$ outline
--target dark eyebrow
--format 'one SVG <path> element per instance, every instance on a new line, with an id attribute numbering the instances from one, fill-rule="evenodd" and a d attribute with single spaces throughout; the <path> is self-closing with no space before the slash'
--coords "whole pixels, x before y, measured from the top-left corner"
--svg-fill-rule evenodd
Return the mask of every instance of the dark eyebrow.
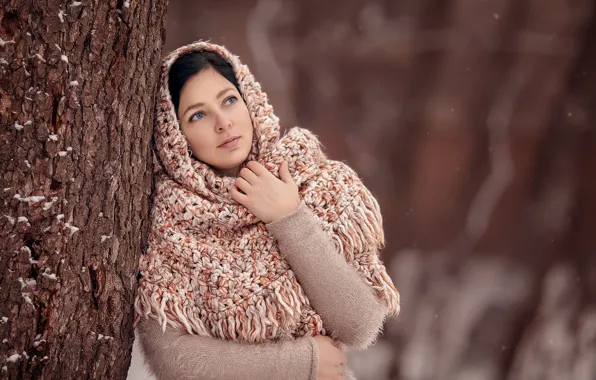
<path id="1" fill-rule="evenodd" d="M 193 104 L 186 108 L 186 109 L 183 114 L 183 118 L 190 110 L 204 106 L 204 103 L 200 102 Z M 228 87 L 224 89 L 217 93 L 216 98 L 218 99 L 222 97 L 223 95 L 229 91 L 235 89 L 231 87 Z"/>

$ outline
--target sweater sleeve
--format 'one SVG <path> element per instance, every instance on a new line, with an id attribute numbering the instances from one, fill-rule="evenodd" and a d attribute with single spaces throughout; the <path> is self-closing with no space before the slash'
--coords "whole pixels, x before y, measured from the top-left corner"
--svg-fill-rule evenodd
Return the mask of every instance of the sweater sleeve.
<path id="1" fill-rule="evenodd" d="M 302 204 L 296 211 L 268 224 L 267 227 L 277 240 L 281 253 L 295 272 L 312 305 L 321 316 L 326 329 L 330 331 L 332 337 L 351 347 L 364 348 L 373 343 L 391 309 L 374 291 L 373 284 L 368 278 L 366 271 L 360 273 L 356 267 L 361 267 L 357 262 L 350 266 L 344 256 L 339 252 L 339 248 L 325 231 L 319 221 L 308 207 Z M 372 253 L 376 259 L 377 252 Z"/>
<path id="2" fill-rule="evenodd" d="M 264 379 L 273 380 L 295 379 L 300 380 L 316 380 L 318 368 L 318 348 L 313 338 L 307 337 L 291 341 L 260 344 L 247 344 L 221 340 L 203 336 L 191 335 L 181 329 L 168 326 L 164 332 L 156 321 L 144 318 L 137 329 L 144 358 L 150 369 L 158 380 L 260 380 Z"/>

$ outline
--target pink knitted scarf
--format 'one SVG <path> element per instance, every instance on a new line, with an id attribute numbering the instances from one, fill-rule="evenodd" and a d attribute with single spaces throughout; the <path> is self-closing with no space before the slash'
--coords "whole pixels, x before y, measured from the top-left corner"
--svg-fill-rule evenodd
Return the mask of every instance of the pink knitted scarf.
<path id="1" fill-rule="evenodd" d="M 142 317 L 155 318 L 165 329 L 167 324 L 184 328 L 190 333 L 230 340 L 258 343 L 325 333 L 321 318 L 311 306 L 293 271 L 280 253 L 275 240 L 263 224 L 243 206 L 234 201 L 229 192 L 235 178 L 220 177 L 208 166 L 190 157 L 185 138 L 180 129 L 168 89 L 168 71 L 178 57 L 191 51 L 206 50 L 218 53 L 232 65 L 253 121 L 254 137 L 252 149 L 247 160 L 256 160 L 277 176 L 281 162 L 288 161 L 291 174 L 298 186 L 302 202 L 311 209 L 333 241 L 337 249 L 387 304 L 391 312 L 398 313 L 399 296 L 377 254 L 385 243 L 379 205 L 353 170 L 343 163 L 328 159 L 324 154 L 316 137 L 305 129 L 293 128 L 281 138 L 279 130 L 279 123 L 264 93 L 245 65 L 223 47 L 205 42 L 197 42 L 178 49 L 168 55 L 163 61 L 155 130 L 156 153 L 159 161 L 157 170 L 148 249 L 140 261 L 141 278 L 135 303 L 136 323 Z"/>

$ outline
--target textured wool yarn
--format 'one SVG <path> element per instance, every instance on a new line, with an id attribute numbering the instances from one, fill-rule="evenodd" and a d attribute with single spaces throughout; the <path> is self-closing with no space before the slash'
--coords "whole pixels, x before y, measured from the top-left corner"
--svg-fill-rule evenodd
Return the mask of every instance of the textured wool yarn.
<path id="1" fill-rule="evenodd" d="M 366 282 L 387 305 L 391 314 L 399 313 L 399 295 L 378 255 L 385 242 L 379 204 L 354 171 L 344 163 L 328 159 L 323 152 L 317 137 L 306 129 L 292 127 L 284 136 L 280 135 L 279 121 L 260 86 L 243 63 L 222 46 L 200 41 L 174 50 L 163 61 L 154 132 L 156 160 L 155 173 L 156 184 L 152 209 L 148 247 L 140 262 L 139 288 L 135 302 L 136 324 L 143 318 L 154 318 L 165 329 L 167 325 L 184 328 L 190 333 L 228 340 L 255 343 L 292 339 L 307 335 L 326 334 L 321 318 L 311 306 L 308 298 L 266 226 L 243 206 L 234 201 L 230 194 L 235 178 L 219 176 L 211 167 L 191 157 L 186 140 L 180 128 L 168 88 L 168 72 L 177 57 L 195 51 L 213 51 L 228 61 L 232 66 L 253 122 L 254 132 L 252 148 L 247 160 L 257 160 L 276 176 L 281 162 L 288 161 L 291 175 L 298 186 L 301 202 L 310 208 L 334 243 L 337 252 L 323 252 L 319 254 L 342 254 Z"/>

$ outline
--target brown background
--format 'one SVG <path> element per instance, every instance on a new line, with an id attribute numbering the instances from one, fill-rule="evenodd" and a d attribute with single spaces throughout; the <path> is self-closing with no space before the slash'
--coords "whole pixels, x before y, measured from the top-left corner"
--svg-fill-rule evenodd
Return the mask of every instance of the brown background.
<path id="1" fill-rule="evenodd" d="M 165 52 L 200 38 L 225 45 L 247 63 L 269 96 L 284 127 L 299 125 L 317 133 L 332 158 L 346 161 L 357 170 L 381 203 L 390 246 L 382 255 L 402 295 L 402 313 L 398 319 L 388 322 L 382 340 L 366 352 L 352 354 L 350 360 L 361 380 L 500 379 L 596 379 L 596 169 L 596 7 L 594 1 L 531 0 L 371 1 L 255 0 L 189 1 L 170 1 Z"/>

